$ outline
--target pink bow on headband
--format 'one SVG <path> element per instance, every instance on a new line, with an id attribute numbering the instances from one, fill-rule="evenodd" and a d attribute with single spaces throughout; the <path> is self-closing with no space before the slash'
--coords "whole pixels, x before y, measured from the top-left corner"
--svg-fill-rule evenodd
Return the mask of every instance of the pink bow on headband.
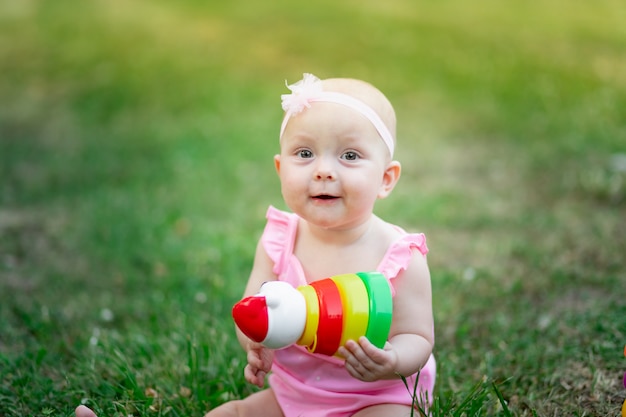
<path id="1" fill-rule="evenodd" d="M 303 79 L 291 85 L 287 85 L 288 89 L 293 93 L 289 94 L 285 94 L 281 95 L 282 103 L 282 109 L 291 115 L 299 113 L 306 108 L 311 108 L 311 102 L 322 93 L 322 85 L 321 80 L 312 74 L 308 73 L 304 73 Z"/>

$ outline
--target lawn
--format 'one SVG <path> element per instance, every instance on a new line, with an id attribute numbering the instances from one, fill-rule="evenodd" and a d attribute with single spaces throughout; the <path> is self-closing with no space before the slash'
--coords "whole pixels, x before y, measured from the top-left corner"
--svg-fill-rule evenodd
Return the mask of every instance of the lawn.
<path id="1" fill-rule="evenodd" d="M 427 234 L 433 286 L 438 374 L 433 416 L 618 416 L 626 395 L 622 380 L 626 367 L 626 51 L 626 6 L 619 0 L 535 2 L 389 1 L 251 2 L 111 0 L 0 1 L 0 416 L 70 416 L 81 402 L 108 416 L 199 416 L 225 400 L 242 397 L 256 389 L 243 382 L 244 355 L 235 340 L 230 308 L 241 297 L 268 204 L 284 208 L 272 162 L 281 118 L 280 95 L 306 71 L 322 77 L 345 76 L 367 79 L 387 94 L 398 112 L 398 158 L 403 165 L 403 176 L 393 195 L 376 207 L 384 219 Z"/>

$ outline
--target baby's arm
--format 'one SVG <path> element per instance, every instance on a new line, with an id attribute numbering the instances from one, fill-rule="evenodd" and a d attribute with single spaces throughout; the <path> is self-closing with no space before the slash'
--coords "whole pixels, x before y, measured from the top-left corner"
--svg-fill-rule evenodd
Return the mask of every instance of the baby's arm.
<path id="1" fill-rule="evenodd" d="M 394 299 L 393 320 L 390 333 L 389 341 L 383 349 L 378 349 L 365 338 L 355 341 L 350 341 L 338 352 L 346 358 L 346 368 L 353 377 L 365 381 L 371 381 L 397 378 L 398 374 L 404 376 L 409 376 L 420 370 L 428 360 L 434 344 L 433 327 L 432 302 L 430 276 L 425 256 L 415 253 L 411 260 L 409 267 L 393 281 L 396 292 Z"/>
<path id="2" fill-rule="evenodd" d="M 263 387 L 266 374 L 270 371 L 273 361 L 273 351 L 250 339 L 237 328 L 236 331 L 239 342 L 247 353 L 247 359 L 248 363 L 244 371 L 244 375 L 247 381 L 260 387 Z M 260 241 L 257 246 L 253 267 L 244 293 L 244 297 L 256 294 L 261 286 L 264 282 L 276 280 L 277 278 L 273 272 L 273 263 L 265 251 Z"/>

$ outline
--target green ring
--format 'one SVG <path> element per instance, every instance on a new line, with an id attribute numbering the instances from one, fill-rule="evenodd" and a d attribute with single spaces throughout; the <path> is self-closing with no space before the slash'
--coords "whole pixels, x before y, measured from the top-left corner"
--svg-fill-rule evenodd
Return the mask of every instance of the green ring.
<path id="1" fill-rule="evenodd" d="M 360 272 L 355 275 L 360 277 L 364 284 L 368 293 L 370 310 L 368 327 L 365 335 L 369 341 L 377 347 L 382 349 L 388 339 L 393 315 L 393 304 L 390 284 L 385 276 L 378 272 Z"/>

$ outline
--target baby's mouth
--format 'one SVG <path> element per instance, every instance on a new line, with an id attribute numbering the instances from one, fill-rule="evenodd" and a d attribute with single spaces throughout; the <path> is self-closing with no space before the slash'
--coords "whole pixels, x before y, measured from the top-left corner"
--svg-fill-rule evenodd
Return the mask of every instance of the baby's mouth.
<path id="1" fill-rule="evenodd" d="M 313 199 L 322 200 L 330 200 L 337 199 L 338 197 L 330 195 L 324 194 L 321 195 L 313 196 Z"/>

